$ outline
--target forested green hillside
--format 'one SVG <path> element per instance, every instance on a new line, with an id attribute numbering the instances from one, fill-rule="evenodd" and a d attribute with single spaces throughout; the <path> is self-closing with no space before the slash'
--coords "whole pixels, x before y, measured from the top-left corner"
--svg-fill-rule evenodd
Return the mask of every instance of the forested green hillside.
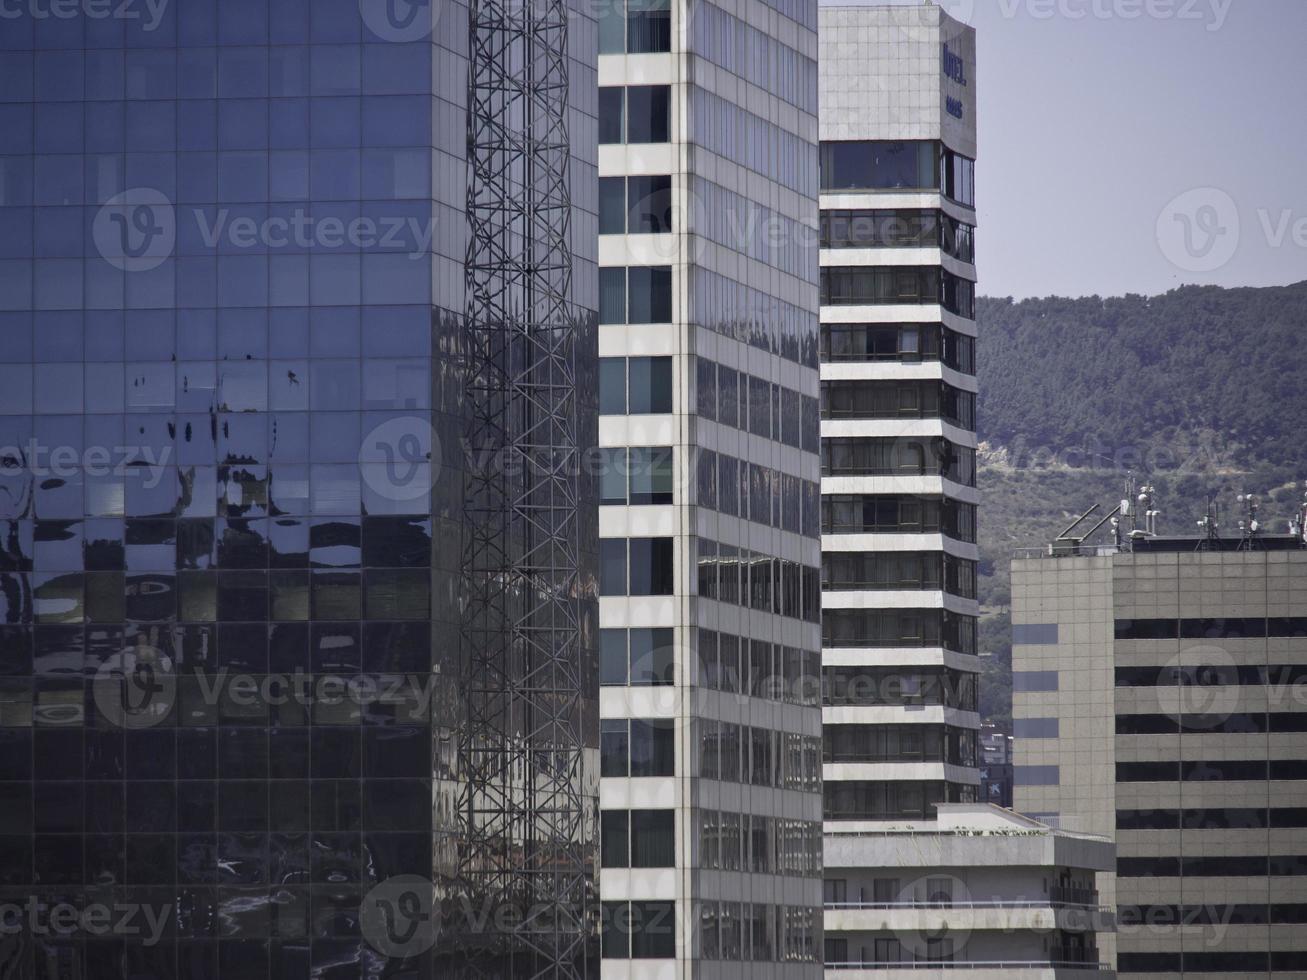
<path id="1" fill-rule="evenodd" d="M 1042 545 L 1093 503 L 1114 507 L 1131 475 L 1157 486 L 1164 533 L 1195 533 L 1212 491 L 1231 530 L 1234 526 L 1235 494 L 1245 489 L 1263 496 L 1262 518 L 1270 530 L 1283 531 L 1307 476 L 1303 431 L 1307 413 L 1307 282 L 1285 287 L 1253 288 L 1186 287 L 1155 297 L 1007 299 L 984 298 L 977 300 L 980 440 L 982 650 L 989 653 L 982 689 L 982 713 L 999 724 L 1010 719 L 1010 674 L 1008 561 L 1014 548 Z"/>

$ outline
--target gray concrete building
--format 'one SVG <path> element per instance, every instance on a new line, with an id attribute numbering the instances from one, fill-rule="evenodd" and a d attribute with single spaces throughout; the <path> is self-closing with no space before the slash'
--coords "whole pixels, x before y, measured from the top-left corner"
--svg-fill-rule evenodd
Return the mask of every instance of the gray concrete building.
<path id="1" fill-rule="evenodd" d="M 1076 547 L 1020 557 L 1012 563 L 1013 689 L 1016 806 L 1048 822 L 1116 839 L 1118 865 L 1101 890 L 1118 908 L 1115 960 L 1121 976 L 1307 976 L 1307 761 L 1307 553 L 1299 536 L 1267 536 L 1249 539 L 1146 538 L 1120 546 Z"/>

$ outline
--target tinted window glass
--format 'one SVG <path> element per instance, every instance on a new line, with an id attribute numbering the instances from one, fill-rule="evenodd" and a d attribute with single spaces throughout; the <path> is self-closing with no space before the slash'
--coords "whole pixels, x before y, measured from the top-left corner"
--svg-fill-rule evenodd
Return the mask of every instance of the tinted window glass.
<path id="1" fill-rule="evenodd" d="M 615 144 L 623 142 L 623 102 L 624 90 L 621 86 L 599 87 L 598 116 L 599 131 L 598 140 L 599 144 Z"/>
<path id="2" fill-rule="evenodd" d="M 670 86 L 628 86 L 627 91 L 627 110 L 628 114 L 627 143 L 661 143 L 669 141 L 670 127 Z"/>

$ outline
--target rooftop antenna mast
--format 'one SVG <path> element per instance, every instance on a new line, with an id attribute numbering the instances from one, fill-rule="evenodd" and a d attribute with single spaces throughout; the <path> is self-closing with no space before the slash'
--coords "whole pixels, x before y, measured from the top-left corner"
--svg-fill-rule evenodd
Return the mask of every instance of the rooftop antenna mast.
<path id="1" fill-rule="evenodd" d="M 1238 525 L 1241 535 L 1239 550 L 1257 550 L 1257 538 L 1261 530 L 1261 526 L 1257 516 L 1260 504 L 1257 496 L 1247 493 L 1237 495 L 1237 501 L 1240 507 L 1241 515 Z"/>
<path id="2" fill-rule="evenodd" d="M 1204 517 L 1197 522 L 1198 526 L 1204 531 L 1205 537 L 1200 541 L 1196 550 L 1206 550 L 1213 547 L 1220 540 L 1219 529 L 1219 508 L 1216 502 L 1216 492 L 1209 492 L 1206 513 Z"/>
<path id="3" fill-rule="evenodd" d="M 1290 519 L 1290 533 L 1299 539 L 1301 544 L 1307 545 L 1307 492 L 1305 492 L 1303 501 L 1300 505 L 1294 517 Z"/>
<path id="4" fill-rule="evenodd" d="M 1132 528 L 1130 532 L 1130 539 L 1137 540 L 1156 536 L 1160 511 L 1156 506 L 1156 488 L 1148 483 L 1140 488 L 1135 500 L 1136 513 L 1132 522 Z M 1138 526 L 1141 515 L 1143 519 L 1143 528 Z"/>

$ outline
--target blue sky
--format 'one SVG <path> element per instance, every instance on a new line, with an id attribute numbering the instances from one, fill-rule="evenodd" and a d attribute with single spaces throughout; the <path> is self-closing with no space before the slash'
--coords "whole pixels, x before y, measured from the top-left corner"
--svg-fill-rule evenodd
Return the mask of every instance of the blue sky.
<path id="1" fill-rule="evenodd" d="M 1307 280 L 1307 59 L 1307 3 L 1302 0 L 940 0 L 940 5 L 975 26 L 978 33 L 978 269 L 982 294 L 1016 296 L 1159 293 L 1188 282 L 1259 286 Z"/>

